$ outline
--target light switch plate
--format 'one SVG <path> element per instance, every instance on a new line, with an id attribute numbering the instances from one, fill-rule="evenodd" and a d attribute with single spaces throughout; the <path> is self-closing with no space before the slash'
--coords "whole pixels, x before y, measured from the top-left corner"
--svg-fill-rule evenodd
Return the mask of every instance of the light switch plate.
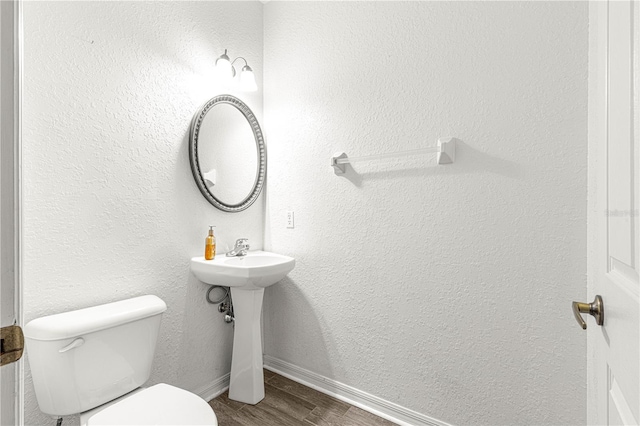
<path id="1" fill-rule="evenodd" d="M 294 212 L 292 211 L 287 211 L 286 214 L 286 228 L 294 229 Z"/>

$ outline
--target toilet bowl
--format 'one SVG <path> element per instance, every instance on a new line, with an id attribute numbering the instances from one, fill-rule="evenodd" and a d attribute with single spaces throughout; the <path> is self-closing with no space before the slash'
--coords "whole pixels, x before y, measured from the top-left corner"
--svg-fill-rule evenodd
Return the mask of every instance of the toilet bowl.
<path id="1" fill-rule="evenodd" d="M 28 323 L 24 329 L 27 352 L 37 399 L 41 411 L 55 417 L 80 413 L 81 424 L 89 426 L 124 425 L 218 425 L 216 415 L 206 401 L 191 392 L 163 383 L 144 388 L 143 384 L 149 379 L 162 314 L 166 309 L 166 304 L 156 296 L 148 295 L 84 309 L 38 318 Z"/>

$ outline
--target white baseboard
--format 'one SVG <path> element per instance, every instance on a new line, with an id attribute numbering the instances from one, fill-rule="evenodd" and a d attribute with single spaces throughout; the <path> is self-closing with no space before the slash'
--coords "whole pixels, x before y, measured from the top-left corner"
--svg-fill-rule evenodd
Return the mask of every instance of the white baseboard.
<path id="1" fill-rule="evenodd" d="M 419 413 L 352 387 L 278 359 L 264 355 L 264 367 L 269 370 L 321 392 L 372 413 L 378 416 L 403 426 L 452 426 L 444 422 Z"/>
<path id="2" fill-rule="evenodd" d="M 193 391 L 192 392 L 204 399 L 207 402 L 215 398 L 224 392 L 229 388 L 230 376 L 229 372 L 223 376 L 215 380 L 209 384 L 202 387 Z"/>

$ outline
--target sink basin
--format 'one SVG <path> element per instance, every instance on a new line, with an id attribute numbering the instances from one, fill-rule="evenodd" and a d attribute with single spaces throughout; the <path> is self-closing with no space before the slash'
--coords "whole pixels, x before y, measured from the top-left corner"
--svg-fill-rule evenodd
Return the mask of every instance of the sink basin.
<path id="1" fill-rule="evenodd" d="M 274 284 L 286 276 L 295 267 L 295 259 L 290 257 L 263 251 L 249 251 L 245 257 L 227 257 L 225 253 L 218 254 L 213 260 L 206 260 L 202 257 L 191 258 L 191 270 L 200 281 L 212 285 L 230 287 L 234 316 L 234 335 L 228 398 L 248 404 L 256 404 L 265 397 L 264 386 L 261 331 L 260 322 L 264 292 L 265 288 Z"/>
<path id="2" fill-rule="evenodd" d="M 241 287 L 245 290 L 256 290 L 270 286 L 284 278 L 295 267 L 295 258 L 263 251 L 249 251 L 246 256 L 238 257 L 228 257 L 223 253 L 219 254 L 212 260 L 206 260 L 202 257 L 195 257 L 191 259 L 191 269 L 194 274 L 201 281 L 208 284 L 230 287 Z"/>

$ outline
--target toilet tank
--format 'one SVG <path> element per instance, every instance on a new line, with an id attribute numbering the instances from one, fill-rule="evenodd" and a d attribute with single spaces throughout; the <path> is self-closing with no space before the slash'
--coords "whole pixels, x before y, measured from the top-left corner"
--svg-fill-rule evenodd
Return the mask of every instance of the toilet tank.
<path id="1" fill-rule="evenodd" d="M 166 304 L 156 296 L 148 295 L 121 301 L 35 319 L 24 327 L 26 349 L 38 403 L 42 412 L 55 416 L 61 416 L 83 412 L 119 397 L 139 387 L 149 379 L 162 314 L 166 309 Z"/>

